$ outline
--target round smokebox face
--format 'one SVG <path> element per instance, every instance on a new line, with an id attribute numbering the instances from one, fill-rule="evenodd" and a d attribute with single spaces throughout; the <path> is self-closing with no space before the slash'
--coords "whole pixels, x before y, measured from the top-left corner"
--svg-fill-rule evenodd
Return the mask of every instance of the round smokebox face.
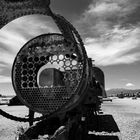
<path id="1" fill-rule="evenodd" d="M 83 70 L 82 53 L 81 55 L 78 46 L 67 40 L 60 34 L 44 34 L 33 39 L 24 45 L 17 55 L 14 62 L 12 75 L 13 85 L 17 95 L 22 102 L 27 106 L 33 110 L 40 113 L 49 115 L 57 111 L 61 108 L 65 106 L 77 93 L 76 91 L 79 86 L 81 79 L 82 81 Z"/>

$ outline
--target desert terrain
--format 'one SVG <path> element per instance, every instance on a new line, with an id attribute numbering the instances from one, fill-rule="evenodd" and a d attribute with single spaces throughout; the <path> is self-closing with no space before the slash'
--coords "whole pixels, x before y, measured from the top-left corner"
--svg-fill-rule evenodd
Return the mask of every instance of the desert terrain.
<path id="1" fill-rule="evenodd" d="M 104 102 L 102 106 L 103 112 L 107 114 L 112 114 L 120 130 L 121 138 L 123 140 L 140 140 L 140 99 L 134 100 L 133 100 L 130 98 L 124 98 L 122 99 L 113 99 L 113 101 L 111 102 Z"/>
<path id="2" fill-rule="evenodd" d="M 113 99 L 113 101 L 111 102 L 104 102 L 102 105 L 102 109 L 105 115 L 106 114 L 112 114 L 120 130 L 121 138 L 121 140 L 140 140 L 140 99 L 134 100 L 126 98 L 124 99 Z M 23 126 L 24 128 L 28 127 L 28 124 L 26 123 L 22 123 L 13 121 L 0 116 L 0 140 L 15 140 L 16 133 L 18 128 L 19 127 Z M 0 108 L 14 115 L 18 115 L 17 116 L 23 117 L 28 114 L 28 110 L 26 107 L 22 106 L 0 106 Z"/>

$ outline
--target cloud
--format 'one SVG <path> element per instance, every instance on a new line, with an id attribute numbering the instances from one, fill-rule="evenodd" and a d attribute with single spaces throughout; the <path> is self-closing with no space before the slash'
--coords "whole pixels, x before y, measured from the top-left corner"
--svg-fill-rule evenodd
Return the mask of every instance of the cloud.
<path id="1" fill-rule="evenodd" d="M 132 83 L 128 83 L 124 86 L 129 87 L 133 87 L 136 86 Z"/>
<path id="2" fill-rule="evenodd" d="M 134 13 L 136 9 L 140 9 L 137 7 L 140 6 L 140 1 L 139 4 L 136 0 L 133 2 L 130 0 L 119 0 L 115 1 L 109 0 L 98 0 L 96 1 L 94 0 L 89 6 L 87 10 L 83 13 L 80 19 L 80 20 L 77 21 L 77 25 L 85 37 L 100 37 L 100 35 L 106 33 L 117 25 L 121 25 L 122 26 L 127 23 L 129 26 L 128 19 L 130 18 L 129 16 L 131 13 L 131 18 L 134 17 L 133 15 L 132 17 L 132 13 Z M 136 17 L 136 14 L 135 16 Z"/>
<path id="3" fill-rule="evenodd" d="M 86 17 L 86 14 L 93 15 L 93 14 L 100 18 L 100 17 L 105 16 L 110 16 L 110 13 L 112 15 L 117 13 L 115 12 L 120 12 L 121 8 L 122 7 L 117 4 L 119 3 L 107 3 L 103 1 L 104 2 L 97 2 L 94 6 L 94 4 L 89 5 L 89 9 L 86 11 L 85 15 Z"/>
<path id="4" fill-rule="evenodd" d="M 104 35 L 99 38 L 87 38 L 85 39 L 85 43 L 86 49 L 88 53 L 88 56 L 94 59 L 96 64 L 105 66 L 105 65 L 124 64 L 129 64 L 134 62 L 139 61 L 140 57 L 140 51 L 139 47 L 140 43 L 139 37 L 140 35 L 140 28 L 137 28 L 123 29 L 119 27 L 115 27 L 110 33 Z M 138 50 L 139 48 L 139 51 Z"/>
<path id="5" fill-rule="evenodd" d="M 25 16 L 17 19 L 13 21 L 8 24 L 3 28 L 0 31 L 0 43 L 3 44 L 0 48 L 2 48 L 3 45 L 5 48 L 9 48 L 8 52 L 9 51 L 11 51 L 11 50 L 16 54 L 23 45 L 28 41 L 34 37 L 35 37 L 42 34 L 55 32 L 58 33 L 59 31 L 57 27 L 50 17 L 39 15 L 34 15 L 30 16 Z"/>
<path id="6" fill-rule="evenodd" d="M 75 23 L 80 31 L 84 39 L 84 41 L 89 57 L 92 57 L 97 65 L 108 66 L 106 65 L 128 64 L 133 63 L 140 60 L 140 49 L 139 47 L 140 43 L 139 37 L 140 35 L 140 18 L 138 19 L 137 17 L 137 22 L 133 25 L 132 22 L 128 22 L 128 19 L 131 19 L 133 16 L 138 17 L 137 15 L 133 15 L 137 9 L 140 9 L 140 1 L 134 0 L 135 1 L 129 0 L 116 0 L 118 1 L 112 0 L 95 0 L 90 4 L 88 8 L 82 15 L 80 19 L 75 22 Z M 130 17 L 128 16 L 131 15 Z"/>
<path id="7" fill-rule="evenodd" d="M 0 75 L 0 83 L 11 83 L 11 78 L 8 76 L 6 76 Z"/>

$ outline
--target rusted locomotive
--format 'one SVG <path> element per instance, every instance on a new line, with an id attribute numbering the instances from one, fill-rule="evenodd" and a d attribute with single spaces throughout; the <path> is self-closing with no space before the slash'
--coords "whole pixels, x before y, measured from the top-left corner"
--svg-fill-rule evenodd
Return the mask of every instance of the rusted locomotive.
<path id="1" fill-rule="evenodd" d="M 63 17 L 57 14 L 53 13 L 49 7 L 50 1 L 48 0 L 25 0 L 24 2 L 19 0 L 14 1 L 12 0 L 1 0 L 0 4 L 1 8 L 0 26 L 1 28 L 5 25 L 12 20 L 25 15 L 38 14 L 42 14 L 51 18 L 51 19 L 56 25 L 60 32 L 58 33 L 49 33 L 43 34 L 33 38 L 26 43 L 19 51 L 15 59 L 12 70 L 12 81 L 15 92 L 20 101 L 29 108 L 29 118 L 22 118 L 11 115 L 1 110 L 0 111 L 1 114 L 6 117 L 17 121 L 30 122 L 30 126 L 27 131 L 20 135 L 18 139 L 37 139 L 39 135 L 48 135 L 48 139 L 82 140 L 86 140 L 88 136 L 88 131 L 92 129 L 93 131 L 97 126 L 95 118 L 100 111 L 101 107 L 101 102 L 102 97 L 106 97 L 104 81 L 104 76 L 103 72 L 92 64 L 92 59 L 88 57 L 83 43 L 78 31 L 74 28 L 72 24 Z M 34 118 L 34 111 L 43 115 L 38 118 Z M 93 124 L 94 127 L 90 128 L 90 124 Z M 33 122 L 36 122 L 33 126 Z"/>

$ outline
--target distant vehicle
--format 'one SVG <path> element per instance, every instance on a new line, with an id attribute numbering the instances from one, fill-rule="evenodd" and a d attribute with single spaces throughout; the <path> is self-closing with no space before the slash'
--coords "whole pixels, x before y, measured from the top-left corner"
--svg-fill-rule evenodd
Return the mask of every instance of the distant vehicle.
<path id="1" fill-rule="evenodd" d="M 131 98 L 134 100 L 138 99 L 137 98 L 137 96 Z"/>
<path id="2" fill-rule="evenodd" d="M 122 93 L 121 93 L 116 96 L 119 98 L 124 98 L 124 94 Z"/>

